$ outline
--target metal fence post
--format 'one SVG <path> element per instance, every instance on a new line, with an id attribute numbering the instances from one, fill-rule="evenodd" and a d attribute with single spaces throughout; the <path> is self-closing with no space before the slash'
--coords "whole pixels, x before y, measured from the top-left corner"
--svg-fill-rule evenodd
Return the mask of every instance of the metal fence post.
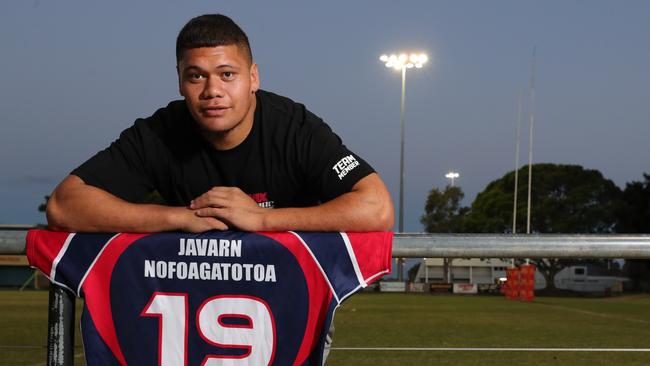
<path id="1" fill-rule="evenodd" d="M 74 362 L 74 333 L 75 311 L 75 298 L 73 294 L 58 285 L 51 283 L 49 293 L 48 332 L 47 366 L 72 366 Z"/>

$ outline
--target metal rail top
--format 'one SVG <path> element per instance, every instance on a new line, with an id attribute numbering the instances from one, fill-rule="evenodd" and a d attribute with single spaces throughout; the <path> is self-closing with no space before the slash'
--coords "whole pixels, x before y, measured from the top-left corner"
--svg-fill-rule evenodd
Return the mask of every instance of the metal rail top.
<path id="1" fill-rule="evenodd" d="M 408 258 L 524 258 L 583 258 L 587 259 L 598 258 L 650 259 L 650 235 L 564 235 L 546 234 L 520 235 L 498 234 L 440 234 L 396 233 L 393 243 L 393 257 Z M 0 227 L 0 254 L 24 254 L 26 233 L 29 227 L 10 228 Z"/>
<path id="2" fill-rule="evenodd" d="M 650 235 L 567 235 L 545 234 L 522 235 L 500 234 L 417 234 L 403 233 L 396 234 L 393 244 L 393 257 L 467 258 L 578 258 L 591 259 L 616 258 L 635 259 L 650 258 Z"/>

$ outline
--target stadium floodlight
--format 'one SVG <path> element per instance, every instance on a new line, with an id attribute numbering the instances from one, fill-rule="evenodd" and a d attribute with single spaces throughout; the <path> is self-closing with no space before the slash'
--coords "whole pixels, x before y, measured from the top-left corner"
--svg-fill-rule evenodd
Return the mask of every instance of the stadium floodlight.
<path id="1" fill-rule="evenodd" d="M 400 117 L 401 132 L 400 163 L 400 177 L 399 200 L 399 222 L 398 226 L 399 232 L 404 232 L 403 222 L 404 214 L 404 146 L 405 121 L 404 116 L 405 105 L 406 75 L 406 70 L 414 67 L 420 69 L 428 60 L 428 56 L 423 53 L 412 53 L 410 54 L 403 53 L 399 54 L 384 54 L 379 57 L 379 60 L 384 63 L 387 68 L 392 68 L 397 71 L 401 71 L 402 80 Z M 398 279 L 401 281 L 403 277 L 402 262 L 398 260 Z"/>
<path id="2" fill-rule="evenodd" d="M 455 172 L 448 172 L 445 176 L 446 178 L 451 179 L 451 187 L 454 187 L 454 183 L 455 179 L 459 177 L 459 173 Z"/>
<path id="3" fill-rule="evenodd" d="M 404 70 L 406 68 L 422 68 L 424 64 L 428 61 L 428 56 L 422 53 L 420 54 L 412 53 L 409 55 L 403 53 L 398 55 L 394 54 L 389 55 L 383 54 L 385 55 L 380 56 L 380 61 L 384 62 L 386 67 L 394 69 L 398 71 Z"/>

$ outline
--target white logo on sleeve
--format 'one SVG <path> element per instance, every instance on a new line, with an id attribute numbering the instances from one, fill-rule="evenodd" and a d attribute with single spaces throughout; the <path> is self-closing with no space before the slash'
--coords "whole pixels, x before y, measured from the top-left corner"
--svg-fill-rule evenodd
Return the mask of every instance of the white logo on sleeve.
<path id="1" fill-rule="evenodd" d="M 332 168 L 337 174 L 339 179 L 341 180 L 351 171 L 356 167 L 359 166 L 359 162 L 355 158 L 353 155 L 348 155 L 337 162 Z"/>

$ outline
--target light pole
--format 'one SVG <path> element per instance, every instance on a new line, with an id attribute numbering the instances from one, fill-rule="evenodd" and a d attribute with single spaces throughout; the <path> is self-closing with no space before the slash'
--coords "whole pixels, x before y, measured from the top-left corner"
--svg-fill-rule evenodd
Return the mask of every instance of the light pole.
<path id="1" fill-rule="evenodd" d="M 444 176 L 447 178 L 451 180 L 451 187 L 455 187 L 454 186 L 455 179 L 459 177 L 459 173 L 455 172 L 449 172 Z"/>
<path id="2" fill-rule="evenodd" d="M 401 103 L 400 116 L 401 134 L 400 157 L 400 172 L 399 205 L 399 220 L 398 229 L 400 233 L 404 231 L 403 223 L 404 215 L 404 151 L 405 118 L 405 94 L 406 70 L 413 68 L 422 68 L 424 63 L 428 62 L 428 56 L 422 53 L 418 54 L 413 53 L 409 55 L 403 53 L 399 55 L 392 54 L 380 56 L 380 61 L 384 62 L 385 66 L 401 72 L 402 81 L 401 88 Z M 398 259 L 398 280 L 402 280 L 403 265 L 401 259 Z"/>
<path id="3" fill-rule="evenodd" d="M 531 208 L 532 204 L 531 200 L 532 182 L 532 162 L 533 140 L 534 114 L 535 92 L 535 65 L 536 67 L 535 59 L 536 47 L 534 47 L 533 52 L 533 57 L 531 69 L 530 92 L 530 99 L 529 116 L 530 120 L 529 131 L 529 158 L 528 181 L 528 193 L 527 216 L 527 234 L 530 234 L 531 230 Z"/>

